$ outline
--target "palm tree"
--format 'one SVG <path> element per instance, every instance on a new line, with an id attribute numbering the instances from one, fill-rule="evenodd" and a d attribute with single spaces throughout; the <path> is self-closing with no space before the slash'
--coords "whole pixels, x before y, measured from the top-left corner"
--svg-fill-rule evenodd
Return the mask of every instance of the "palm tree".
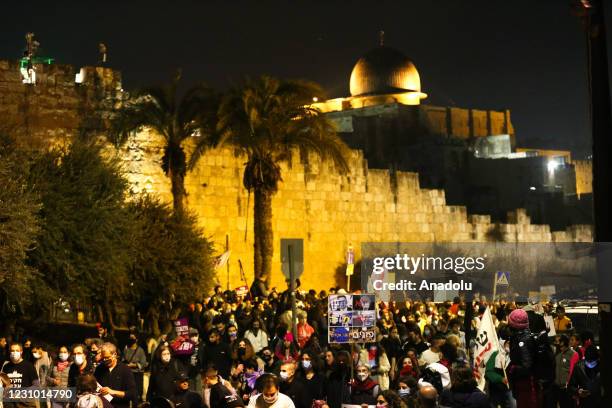
<path id="1" fill-rule="evenodd" d="M 255 80 L 247 79 L 243 86 L 234 89 L 225 95 L 219 109 L 218 128 L 222 135 L 222 141 L 231 143 L 247 158 L 243 176 L 243 183 L 249 194 L 254 191 L 254 264 L 255 276 L 269 280 L 271 271 L 271 259 L 273 254 L 272 199 L 282 178 L 280 164 L 284 162 L 290 163 L 292 151 L 296 150 L 306 159 L 311 152 L 323 160 L 330 160 L 341 173 L 348 173 L 347 154 L 347 147 L 337 134 L 329 120 L 311 105 L 313 97 L 322 95 L 322 89 L 314 83 L 303 81 L 284 81 L 264 76 Z"/>
<path id="2" fill-rule="evenodd" d="M 220 95 L 205 85 L 197 85 L 187 90 L 183 96 L 179 97 L 177 89 L 180 78 L 180 72 L 174 81 L 166 85 L 149 87 L 135 92 L 118 112 L 112 121 L 110 128 L 110 140 L 118 146 L 126 142 L 130 134 L 144 127 L 150 127 L 165 139 L 164 153 L 162 159 L 162 167 L 164 174 L 170 178 L 173 201 L 173 206 L 175 213 L 182 214 L 184 210 L 186 192 L 184 182 L 187 166 L 184 142 L 190 137 L 200 135 L 195 147 L 196 157 L 201 157 L 202 153 L 216 144 L 215 133 L 217 118 L 217 111 L 220 100 Z"/>

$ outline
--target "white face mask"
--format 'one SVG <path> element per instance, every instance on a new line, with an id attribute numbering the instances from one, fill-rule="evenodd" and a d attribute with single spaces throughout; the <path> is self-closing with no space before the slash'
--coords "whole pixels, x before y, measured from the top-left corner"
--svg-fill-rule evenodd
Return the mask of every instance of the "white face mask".
<path id="1" fill-rule="evenodd" d="M 358 373 L 357 376 L 360 381 L 365 381 L 368 377 L 368 373 Z"/>
<path id="2" fill-rule="evenodd" d="M 15 362 L 21 359 L 21 352 L 17 351 L 15 351 L 10 353 L 11 360 Z"/>
<path id="3" fill-rule="evenodd" d="M 278 391 L 273 397 L 269 397 L 263 396 L 263 399 L 266 403 L 271 404 L 275 403 L 277 401 L 278 397 Z"/>
<path id="4" fill-rule="evenodd" d="M 69 354 L 67 353 L 59 353 L 59 355 L 58 356 L 61 361 L 64 362 L 69 359 Z"/>
<path id="5" fill-rule="evenodd" d="M 307 360 L 303 360 L 302 363 L 302 365 L 304 369 L 308 369 L 311 368 L 312 364 L 311 366 L 311 361 Z"/>
<path id="6" fill-rule="evenodd" d="M 74 356 L 74 360 L 75 364 L 79 366 L 83 364 L 84 360 L 84 355 L 80 354 Z"/>
<path id="7" fill-rule="evenodd" d="M 171 356 L 169 355 L 162 355 L 161 357 L 161 361 L 165 363 L 167 363 L 171 360 Z"/>
<path id="8" fill-rule="evenodd" d="M 41 354 L 37 352 L 33 353 L 32 355 L 35 359 L 39 359 L 41 358 Z"/>
<path id="9" fill-rule="evenodd" d="M 285 381 L 289 378 L 289 376 L 287 372 L 285 371 L 281 371 L 280 374 L 280 378 Z"/>

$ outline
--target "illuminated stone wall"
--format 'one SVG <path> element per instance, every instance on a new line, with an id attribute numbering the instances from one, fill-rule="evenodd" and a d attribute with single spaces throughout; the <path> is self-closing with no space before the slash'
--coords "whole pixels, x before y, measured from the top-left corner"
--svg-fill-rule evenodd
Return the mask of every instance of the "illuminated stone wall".
<path id="1" fill-rule="evenodd" d="M 465 207 L 446 205 L 443 191 L 420 189 L 416 173 L 399 172 L 392 176 L 389 171 L 368 169 L 360 151 L 352 151 L 350 176 L 339 176 L 327 165 L 311 157 L 307 165 L 294 156 L 292 167 L 282 166 L 283 181 L 273 201 L 273 223 L 274 233 L 273 284 L 284 288 L 283 278 L 280 272 L 280 238 L 300 238 L 304 240 L 305 272 L 302 281 L 306 288 L 326 289 L 333 285 L 335 271 L 342 264 L 347 246 L 352 243 L 356 250 L 356 260 L 360 255 L 359 244 L 363 242 L 378 242 L 485 241 L 495 236 L 509 242 L 592 241 L 591 230 L 589 226 L 574 226 L 562 232 L 552 232 L 547 225 L 532 225 L 524 210 L 518 210 L 509 215 L 510 224 L 492 225 L 489 215 L 467 215 Z M 230 280 L 235 287 L 240 280 L 238 259 L 242 260 L 249 282 L 252 280 L 253 200 L 242 186 L 242 171 L 245 157 L 236 157 L 230 148 L 214 150 L 205 155 L 195 170 L 187 176 L 188 206 L 197 213 L 207 235 L 212 236 L 221 253 L 228 234 L 231 249 Z M 159 138 L 148 132 L 141 132 L 128 144 L 125 164 L 135 192 L 145 190 L 157 193 L 170 201 L 170 183 L 162 174 L 159 165 L 162 153 Z M 224 268 L 219 277 L 221 283 L 225 286 L 226 278 Z"/>
<path id="2" fill-rule="evenodd" d="M 27 141 L 29 145 L 46 146 L 52 143 L 60 143 L 69 139 L 78 132 L 103 126 L 109 112 L 121 98 L 122 93 L 120 72 L 109 68 L 97 67 L 87 67 L 77 70 L 72 66 L 55 64 L 50 65 L 36 64 L 36 85 L 23 85 L 18 61 L 0 61 L 0 131 L 12 134 L 20 141 Z M 77 73 L 81 73 L 82 83 L 75 82 Z M 87 116 L 90 120 L 84 121 Z M 90 118 L 96 118 L 95 122 Z"/>
<path id="3" fill-rule="evenodd" d="M 467 215 L 464 206 L 446 206 L 444 191 L 420 189 L 417 174 L 370 169 L 360 151 L 352 151 L 350 176 L 338 176 L 327 165 L 312 158 L 308 163 L 301 163 L 298 157 L 294 158 L 292 167 L 282 166 L 283 180 L 273 202 L 274 253 L 273 264 L 273 284 L 284 288 L 280 267 L 280 238 L 302 238 L 304 242 L 305 272 L 302 280 L 305 288 L 326 289 L 335 284 L 335 271 L 342 264 L 349 242 L 356 248 L 356 260 L 360 255 L 359 244 L 363 242 L 402 241 L 406 242 L 457 241 L 483 241 L 493 237 L 509 241 L 538 242 L 563 241 L 592 241 L 591 226 L 573 226 L 564 231 L 551 233 L 547 225 L 532 225 L 524 210 L 518 210 L 509 217 L 509 224 L 493 225 L 487 215 Z M 84 83 L 75 83 L 76 70 L 68 65 L 38 66 L 37 85 L 22 85 L 17 62 L 0 62 L 0 131 L 8 131 L 27 143 L 44 145 L 69 139 L 85 127 L 96 127 L 83 119 L 93 113 L 104 121 L 122 95 L 119 72 L 103 68 L 84 68 Z M 232 149 L 217 149 L 205 155 L 195 170 L 187 176 L 188 205 L 197 215 L 206 235 L 214 240 L 219 253 L 223 252 L 227 234 L 232 252 L 230 267 L 230 282 L 233 287 L 240 285 L 238 259 L 242 260 L 248 281 L 252 280 L 253 200 L 242 186 L 242 170 L 246 158 L 235 156 Z M 161 171 L 162 142 L 159 137 L 144 130 L 131 140 L 121 152 L 133 194 L 146 191 L 158 194 L 165 200 L 170 201 L 170 183 Z M 468 133 L 470 120 L 465 118 L 464 111 L 452 109 L 451 127 Z M 440 112 L 432 108 L 429 112 L 433 123 Z M 224 268 L 219 275 L 219 280 L 225 287 L 226 273 Z M 499 117 L 489 126 L 501 126 Z M 487 124 L 480 119 L 472 123 Z"/>
<path id="4" fill-rule="evenodd" d="M 572 163 L 575 167 L 576 177 L 576 192 L 579 197 L 584 194 L 591 194 L 593 191 L 593 179 L 592 160 L 573 160 Z"/>

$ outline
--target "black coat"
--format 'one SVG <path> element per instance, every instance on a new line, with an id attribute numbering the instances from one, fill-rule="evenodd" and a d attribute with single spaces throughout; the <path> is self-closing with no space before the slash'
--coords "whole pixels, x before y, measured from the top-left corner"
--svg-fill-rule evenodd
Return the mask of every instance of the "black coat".
<path id="1" fill-rule="evenodd" d="M 294 404 L 296 408 L 310 408 L 312 400 L 308 400 L 309 396 L 306 387 L 303 382 L 300 378 L 294 377 L 293 381 L 290 383 L 283 381 L 280 384 L 280 392 L 290 397 Z"/>
<path id="2" fill-rule="evenodd" d="M 173 359 L 167 364 L 156 364 L 150 375 L 149 386 L 147 391 L 146 400 L 150 402 L 154 397 L 162 397 L 170 399 L 176 390 L 175 380 L 180 372 L 187 373 L 185 368 L 177 359 Z"/>
<path id="3" fill-rule="evenodd" d="M 232 408 L 245 407 L 241 399 L 230 392 L 229 389 L 219 382 L 212 386 L 210 392 L 210 408 Z"/>
<path id="4" fill-rule="evenodd" d="M 203 408 L 204 404 L 202 398 L 198 393 L 187 390 L 188 391 L 178 391 L 169 399 L 175 404 L 175 408 Z"/>
<path id="5" fill-rule="evenodd" d="M 218 344 L 209 344 L 199 349 L 200 355 L 200 361 L 204 369 L 210 364 L 214 364 L 217 368 L 218 372 L 224 379 L 228 379 L 230 375 L 232 361 L 231 358 L 231 352 L 229 344 L 223 341 Z"/>
<path id="6" fill-rule="evenodd" d="M 69 368 L 68 379 L 68 387 L 77 387 L 77 380 L 79 376 L 88 374 L 92 374 L 94 370 L 92 362 L 88 358 L 86 366 L 82 372 L 81 372 L 79 367 L 75 363 L 71 364 Z"/>
<path id="7" fill-rule="evenodd" d="M 589 391 L 590 395 L 585 398 L 580 398 L 580 407 L 601 407 L 601 377 L 599 364 L 591 370 L 587 368 L 584 360 L 580 360 L 574 367 L 568 386 L 569 393 L 574 396 L 578 396 L 578 389 L 584 389 Z"/>
<path id="8" fill-rule="evenodd" d="M 449 406 L 455 408 L 489 408 L 490 406 L 489 400 L 486 394 L 477 389 L 475 389 L 470 392 L 460 392 L 449 390 L 443 391 L 440 401 L 442 406 Z"/>
<path id="9" fill-rule="evenodd" d="M 98 382 L 101 386 L 125 392 L 124 398 L 113 397 L 111 404 L 116 408 L 128 408 L 131 401 L 133 406 L 137 406 L 137 393 L 135 380 L 131 369 L 122 363 L 118 362 L 113 370 L 109 371 L 108 367 L 104 364 L 100 364 L 96 369 L 94 374 Z"/>

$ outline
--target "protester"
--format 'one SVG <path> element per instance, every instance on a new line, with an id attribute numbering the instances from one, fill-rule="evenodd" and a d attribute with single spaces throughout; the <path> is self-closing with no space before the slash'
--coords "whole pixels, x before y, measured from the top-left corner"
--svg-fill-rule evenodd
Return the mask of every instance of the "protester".
<path id="1" fill-rule="evenodd" d="M 252 397 L 249 402 L 248 408 L 296 408 L 290 397 L 280 392 L 278 378 L 272 375 L 267 375 L 262 379 L 261 386 L 262 392 Z"/>
<path id="2" fill-rule="evenodd" d="M 521 309 L 516 309 L 511 312 L 508 318 L 511 331 L 510 340 L 510 363 L 508 369 L 508 373 L 513 395 L 517 402 L 517 405 L 522 408 L 539 408 L 541 405 L 541 390 L 533 371 L 535 366 L 536 346 L 535 341 L 529 329 L 529 319 L 525 310 Z"/>
<path id="3" fill-rule="evenodd" d="M 185 372 L 180 372 L 175 379 L 175 389 L 170 399 L 177 408 L 202 408 L 203 402 L 201 395 L 197 393 L 189 390 L 189 375 Z"/>
<path id="4" fill-rule="evenodd" d="M 452 385 L 450 389 L 443 392 L 440 398 L 440 405 L 444 406 L 468 408 L 489 408 L 489 400 L 487 396 L 477 388 L 477 384 L 472 370 L 468 365 L 463 367 L 459 367 L 453 371 L 451 381 Z"/>
<path id="5" fill-rule="evenodd" d="M 310 404 L 314 401 L 325 399 L 324 387 L 325 377 L 320 373 L 321 367 L 321 361 L 317 354 L 304 351 L 301 356 L 299 371 L 300 378 L 302 379 L 306 389 L 306 400 Z"/>
<path id="6" fill-rule="evenodd" d="M 252 322 L 250 328 L 245 331 L 244 338 L 250 341 L 251 344 L 255 353 L 259 353 L 262 349 L 268 346 L 268 335 L 263 326 L 262 322 L 258 318 L 254 318 Z"/>
<path id="7" fill-rule="evenodd" d="M 584 360 L 579 361 L 573 371 L 569 381 L 568 390 L 571 395 L 577 398 L 580 408 L 590 408 L 601 407 L 601 376 L 599 362 L 599 352 L 595 346 L 591 345 L 585 350 L 585 355 Z"/>
<path id="8" fill-rule="evenodd" d="M 150 374 L 146 400 L 150 401 L 157 397 L 162 397 L 167 399 L 171 398 L 175 391 L 175 387 L 174 380 L 187 369 L 178 360 L 172 357 L 172 351 L 169 346 L 161 345 L 155 352 L 154 363 Z"/>
<path id="9" fill-rule="evenodd" d="M 72 347 L 72 359 L 67 357 L 68 350 L 62 346 L 44 378 L 49 386 L 74 386 L 94 370 L 102 387 L 98 393 L 94 387 L 81 402 L 83 408 L 103 408 L 99 404 L 123 407 L 134 404 L 140 393 L 129 379 L 134 368 L 151 371 L 142 383 L 150 408 L 178 406 L 185 408 L 254 406 L 258 407 L 341 408 L 342 404 L 367 404 L 391 407 L 400 406 L 409 408 L 442 406 L 461 407 L 473 406 L 565 408 L 580 400 L 582 406 L 595 406 L 598 402 L 593 395 L 600 388 L 597 359 L 593 355 L 594 334 L 570 328 L 555 340 L 557 354 L 553 356 L 546 333 L 531 333 L 529 321 L 540 322 L 541 310 L 552 310 L 551 306 L 528 305 L 526 310 L 514 302 L 478 300 L 467 304 L 459 298 L 453 302 L 394 301 L 378 303 L 376 310 L 381 315 L 376 324 L 373 341 L 351 345 L 326 343 L 328 294 L 314 291 L 296 293 L 299 323 L 296 337 L 291 331 L 291 316 L 286 314 L 291 300 L 286 290 L 281 298 L 273 287 L 267 295 L 256 298 L 238 297 L 235 292 L 218 290 L 210 298 L 196 299 L 182 306 L 185 313 L 160 322 L 161 332 L 145 335 L 149 340 L 146 350 L 139 347 L 135 330 L 131 329 L 120 362 L 116 362 L 116 346 L 103 345 L 101 339 L 111 337 L 101 324 L 98 335 Z M 488 354 L 477 372 L 484 393 L 475 388 L 476 378 L 472 375 L 474 332 L 489 307 L 499 342 L 489 341 L 495 350 Z M 38 369 L 44 371 L 45 346 L 30 340 L 32 355 Z M 346 291 L 331 288 L 330 292 L 344 293 L 345 307 L 353 305 Z M 462 323 L 467 317 L 469 327 L 467 348 Z M 10 349 L 11 357 L 4 367 L 11 368 L 13 352 L 20 351 L 18 345 Z M 471 304 L 477 317 L 472 320 L 466 308 Z M 186 349 L 170 348 L 170 344 L 184 344 Z M 14 371 L 3 370 L 12 383 Z M 192 326 L 185 332 L 185 317 Z M 488 340 L 497 340 L 490 332 Z"/>
<path id="10" fill-rule="evenodd" d="M 380 390 L 378 383 L 371 378 L 369 365 L 359 363 L 356 368 L 356 374 L 351 386 L 350 403 L 358 405 L 363 404 L 376 405 L 376 397 Z"/>
<path id="11" fill-rule="evenodd" d="M 12 343 L 9 348 L 9 361 L 4 364 L 2 368 L 2 372 L 7 374 L 11 382 L 11 386 L 14 388 L 26 388 L 35 385 L 39 385 L 39 379 L 38 374 L 33 364 L 23 358 L 23 346 L 19 343 Z"/>
<path id="12" fill-rule="evenodd" d="M 573 402 L 572 397 L 568 391 L 568 385 L 570 374 L 570 364 L 574 357 L 577 353 L 569 347 L 569 338 L 565 335 L 560 335 L 558 339 L 557 348 L 557 353 L 555 357 L 555 376 L 554 380 L 555 398 L 555 403 L 558 403 L 559 408 L 570 408 L 574 405 Z"/>
<path id="13" fill-rule="evenodd" d="M 204 402 L 207 407 L 212 408 L 227 408 L 244 407 L 242 400 L 229 388 L 229 384 L 220 377 L 218 371 L 214 365 L 210 365 L 203 373 L 206 385 L 204 392 Z"/>
<path id="14" fill-rule="evenodd" d="M 73 364 L 70 365 L 68 372 L 68 387 L 76 387 L 78 377 L 84 375 L 89 374 L 93 374 L 94 368 L 92 363 L 88 356 L 85 354 L 86 350 L 85 346 L 81 344 L 77 344 L 72 347 L 72 352 Z"/>
<path id="15" fill-rule="evenodd" d="M 389 390 L 383 390 L 377 395 L 376 400 L 376 408 L 404 408 L 403 402 L 399 395 L 393 391 Z"/>
<path id="16" fill-rule="evenodd" d="M 138 401 L 140 401 L 143 393 L 143 377 L 144 369 L 147 367 L 148 363 L 144 350 L 138 345 L 138 339 L 136 334 L 133 330 L 129 335 L 128 341 L 123 351 L 122 355 L 123 357 L 121 361 L 131 369 L 135 379 Z"/>
<path id="17" fill-rule="evenodd" d="M 130 408 L 130 403 L 136 406 L 138 398 L 136 386 L 133 374 L 130 368 L 125 365 L 118 360 L 117 349 L 115 345 L 111 343 L 103 343 L 100 349 L 101 351 L 102 364 L 97 367 L 94 374 L 101 387 L 99 391 L 102 397 L 112 398 L 110 401 L 114 408 Z"/>

